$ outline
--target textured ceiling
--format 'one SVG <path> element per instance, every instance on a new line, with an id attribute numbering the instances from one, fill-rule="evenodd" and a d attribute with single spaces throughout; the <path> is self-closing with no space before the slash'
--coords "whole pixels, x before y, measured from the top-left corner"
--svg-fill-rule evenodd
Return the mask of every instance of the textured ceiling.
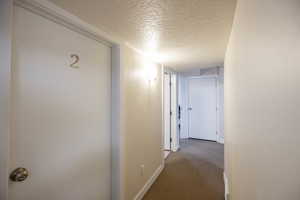
<path id="1" fill-rule="evenodd" d="M 112 33 L 128 42 L 130 45 L 144 52 L 158 61 L 168 66 L 181 71 L 192 68 L 203 68 L 219 66 L 223 64 L 225 52 L 231 29 L 236 0 L 51 0 L 52 2 L 76 15 L 85 21 L 109 33 Z"/>

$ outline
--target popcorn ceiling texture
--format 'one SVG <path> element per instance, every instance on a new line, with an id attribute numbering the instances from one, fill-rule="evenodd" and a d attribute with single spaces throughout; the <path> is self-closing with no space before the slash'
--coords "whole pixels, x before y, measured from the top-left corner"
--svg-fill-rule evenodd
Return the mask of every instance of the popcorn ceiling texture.
<path id="1" fill-rule="evenodd" d="M 88 0 L 84 1 L 80 0 L 51 0 L 52 2 L 78 16 L 89 23 L 107 32 L 120 37 L 134 47 L 147 53 L 158 61 L 170 67 L 180 70 L 197 67 L 198 68 L 214 67 L 217 65 L 222 65 L 231 28 L 236 2 L 236 0 Z"/>

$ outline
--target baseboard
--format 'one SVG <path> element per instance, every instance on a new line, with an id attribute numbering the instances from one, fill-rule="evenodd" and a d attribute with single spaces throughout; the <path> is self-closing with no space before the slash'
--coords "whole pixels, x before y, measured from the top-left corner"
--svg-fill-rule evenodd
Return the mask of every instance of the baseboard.
<path id="1" fill-rule="evenodd" d="M 158 177 L 164 168 L 164 165 L 163 164 L 159 166 L 154 173 L 146 183 L 143 187 L 134 198 L 134 200 L 142 200 L 142 199 L 146 193 L 150 188 L 155 181 Z"/>
<path id="2" fill-rule="evenodd" d="M 225 189 L 225 193 L 224 194 L 225 200 L 229 200 L 229 188 L 228 179 L 224 171 L 223 173 L 224 183 Z"/>
<path id="3" fill-rule="evenodd" d="M 176 147 L 172 148 L 172 152 L 177 152 L 179 150 L 179 146 L 174 146 Z"/>
<path id="4" fill-rule="evenodd" d="M 218 141 L 216 142 L 223 144 L 224 144 L 224 138 L 223 137 L 219 137 Z"/>
<path id="5" fill-rule="evenodd" d="M 187 136 L 185 137 L 180 137 L 180 139 L 188 139 L 190 137 Z"/>

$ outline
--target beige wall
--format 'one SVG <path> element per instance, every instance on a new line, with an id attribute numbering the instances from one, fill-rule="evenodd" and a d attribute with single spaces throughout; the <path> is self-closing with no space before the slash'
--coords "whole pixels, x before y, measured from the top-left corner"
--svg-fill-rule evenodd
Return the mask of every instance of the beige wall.
<path id="1" fill-rule="evenodd" d="M 124 150 L 123 171 L 124 176 L 123 179 L 125 200 L 132 200 L 142 188 L 159 166 L 163 164 L 162 153 L 162 93 L 161 66 L 150 61 L 146 61 L 144 57 L 127 46 L 122 46 L 121 51 L 121 83 L 122 87 L 121 91 L 122 97 L 122 103 L 121 107 L 123 112 L 121 119 L 123 128 L 121 132 L 123 136 L 123 146 Z M 147 76 L 155 71 L 151 72 L 154 68 L 156 71 L 156 80 L 149 81 Z M 144 175 L 141 175 L 141 165 L 144 165 Z M 152 70 L 148 71 L 150 67 Z"/>
<path id="2" fill-rule="evenodd" d="M 299 132 L 300 128 L 300 69 L 299 65 L 300 51 L 300 0 L 239 0 L 225 64 L 225 130 L 226 172 L 229 176 L 231 200 L 300 200 L 300 180 L 299 176 L 300 168 L 300 155 L 299 146 L 300 136 Z"/>

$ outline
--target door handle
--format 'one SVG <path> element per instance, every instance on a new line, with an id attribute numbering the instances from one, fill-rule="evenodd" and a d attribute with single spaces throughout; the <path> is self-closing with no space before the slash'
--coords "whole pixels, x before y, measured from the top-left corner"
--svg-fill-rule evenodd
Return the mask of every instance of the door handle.
<path id="1" fill-rule="evenodd" d="M 29 174 L 28 170 L 26 168 L 22 168 L 20 167 L 18 168 L 17 168 L 11 172 L 10 176 L 10 180 L 14 182 L 21 182 L 27 179 L 27 178 Z"/>
<path id="2" fill-rule="evenodd" d="M 192 107 L 189 107 L 188 110 L 191 111 L 192 109 Z"/>

